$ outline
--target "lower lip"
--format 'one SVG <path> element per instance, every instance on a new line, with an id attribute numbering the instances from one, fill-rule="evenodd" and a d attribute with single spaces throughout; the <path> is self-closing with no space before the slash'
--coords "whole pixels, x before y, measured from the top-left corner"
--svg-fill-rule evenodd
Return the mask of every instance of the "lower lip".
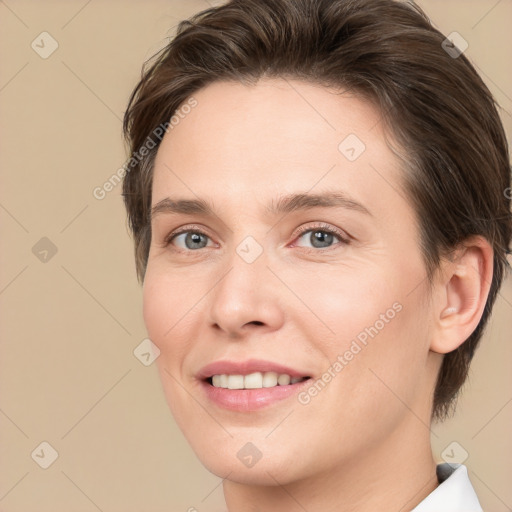
<path id="1" fill-rule="evenodd" d="M 208 399 L 223 408 L 235 411 L 245 412 L 254 411 L 263 408 L 292 396 L 299 392 L 301 388 L 310 385 L 311 378 L 294 384 L 280 386 L 280 385 L 268 388 L 250 389 L 237 389 L 233 390 L 214 386 L 204 380 L 201 383 Z"/>

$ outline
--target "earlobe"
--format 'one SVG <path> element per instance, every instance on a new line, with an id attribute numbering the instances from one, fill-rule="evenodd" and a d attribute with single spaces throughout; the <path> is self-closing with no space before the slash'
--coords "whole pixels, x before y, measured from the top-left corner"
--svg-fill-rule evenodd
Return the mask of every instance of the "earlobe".
<path id="1" fill-rule="evenodd" d="M 483 313 L 491 285 L 493 273 L 493 251 L 488 241 L 481 237 L 473 237 L 465 242 L 463 247 L 457 250 L 452 259 L 443 261 L 441 277 L 435 285 L 437 289 L 436 298 L 433 308 L 435 329 L 430 348 L 434 352 L 445 354 L 457 349 L 472 333 L 478 325 Z"/>

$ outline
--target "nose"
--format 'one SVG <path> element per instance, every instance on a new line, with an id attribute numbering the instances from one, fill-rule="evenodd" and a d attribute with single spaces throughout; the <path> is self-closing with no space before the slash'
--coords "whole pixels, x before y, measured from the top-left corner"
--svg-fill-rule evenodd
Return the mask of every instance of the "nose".
<path id="1" fill-rule="evenodd" d="M 268 267 L 268 260 L 264 251 L 252 262 L 234 250 L 226 265 L 227 269 L 215 284 L 209 296 L 209 322 L 212 327 L 230 338 L 238 339 L 257 329 L 262 333 L 278 329 L 282 326 L 284 318 L 283 307 L 283 291 L 282 286 Z"/>

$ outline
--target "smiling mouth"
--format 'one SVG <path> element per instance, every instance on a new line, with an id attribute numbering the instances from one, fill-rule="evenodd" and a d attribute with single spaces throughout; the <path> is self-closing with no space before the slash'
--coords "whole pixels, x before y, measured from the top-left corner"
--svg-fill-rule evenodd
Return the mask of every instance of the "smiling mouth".
<path id="1" fill-rule="evenodd" d="M 268 371 L 270 372 L 254 372 L 246 375 L 236 374 L 221 374 L 213 375 L 204 380 L 213 387 L 233 390 L 250 390 L 288 386 L 300 383 L 311 378 L 309 376 L 299 377 L 292 377 L 287 374 L 280 374 L 276 372 Z"/>

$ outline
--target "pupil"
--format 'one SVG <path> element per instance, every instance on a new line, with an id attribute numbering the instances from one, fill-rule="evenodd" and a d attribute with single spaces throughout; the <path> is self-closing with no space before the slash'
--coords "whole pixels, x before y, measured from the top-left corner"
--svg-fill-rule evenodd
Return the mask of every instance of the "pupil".
<path id="1" fill-rule="evenodd" d="M 189 247 L 189 244 L 186 244 L 188 248 L 198 248 L 194 246 L 194 244 L 198 244 L 202 241 L 201 240 L 202 235 L 197 233 L 189 233 L 187 237 L 187 241 L 191 241 L 191 243 L 193 246 L 194 247 Z"/>
<path id="2" fill-rule="evenodd" d="M 321 231 L 313 232 L 314 236 L 314 237 L 312 245 L 316 247 L 322 247 L 329 246 L 332 241 L 333 235 L 329 233 Z M 321 245 L 316 245 L 318 241 Z"/>

